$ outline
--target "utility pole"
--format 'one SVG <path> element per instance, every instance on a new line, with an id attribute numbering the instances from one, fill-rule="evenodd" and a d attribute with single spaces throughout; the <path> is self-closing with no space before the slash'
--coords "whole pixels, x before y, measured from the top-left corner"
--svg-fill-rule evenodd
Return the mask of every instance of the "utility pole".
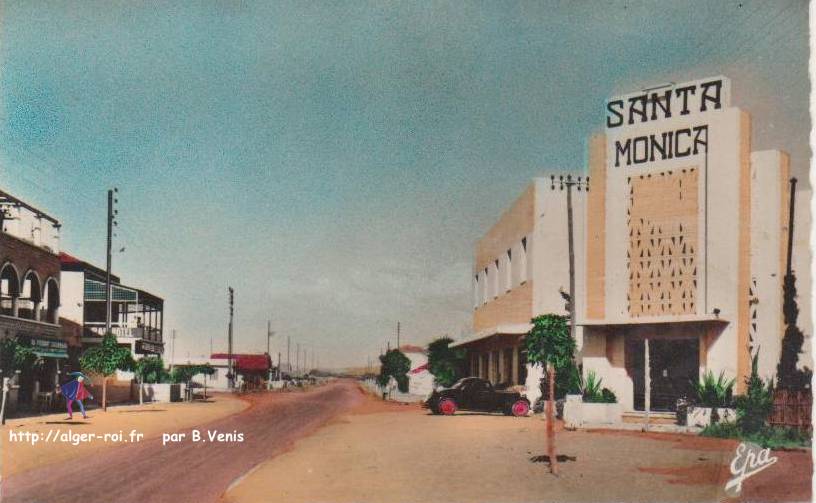
<path id="1" fill-rule="evenodd" d="M 797 178 L 793 177 L 789 180 L 790 184 L 789 215 L 788 234 L 786 265 L 786 277 L 792 275 L 792 257 L 794 230 L 795 193 L 797 181 Z"/>
<path id="2" fill-rule="evenodd" d="M 401 346 L 400 345 L 400 323 L 398 320 L 397 325 L 397 330 L 396 334 L 397 340 L 397 349 L 399 350 Z"/>
<path id="3" fill-rule="evenodd" d="M 281 382 L 281 353 L 282 352 L 278 351 L 277 356 L 278 356 L 277 361 L 277 380 Z"/>
<path id="4" fill-rule="evenodd" d="M 233 327 L 234 305 L 234 290 L 232 287 L 228 287 L 229 303 L 229 314 L 228 337 L 228 387 L 233 390 L 235 378 L 233 374 L 233 366 L 232 362 L 233 358 Z"/>
<path id="5" fill-rule="evenodd" d="M 558 181 L 561 191 L 566 187 L 567 191 L 567 216 L 568 238 L 569 283 L 569 296 L 568 309 L 570 321 L 570 334 L 573 340 L 575 340 L 576 324 L 575 272 L 574 233 L 574 226 L 572 196 L 572 188 L 576 187 L 578 191 L 584 189 L 589 193 L 589 177 L 577 177 L 573 178 L 572 175 L 560 175 Z M 556 181 L 555 176 L 551 174 L 551 190 L 555 189 Z"/>
<path id="6" fill-rule="evenodd" d="M 112 241 L 113 227 L 118 225 L 115 216 L 118 212 L 113 205 L 119 201 L 115 199 L 114 195 L 119 190 L 115 188 L 107 192 L 107 224 L 106 277 L 106 307 L 105 330 L 106 334 L 111 333 L 112 315 L 112 301 L 111 280 L 112 258 Z"/>
<path id="7" fill-rule="evenodd" d="M 268 320 L 267 335 L 267 350 L 266 354 L 270 362 L 270 367 L 268 373 L 268 387 L 271 387 L 272 376 L 271 353 L 270 343 L 271 337 L 275 334 L 271 329 L 271 320 Z"/>
<path id="8" fill-rule="evenodd" d="M 295 372 L 298 376 L 299 375 L 300 365 L 300 345 L 298 342 L 296 345 L 296 359 Z"/>
<path id="9" fill-rule="evenodd" d="M 576 187 L 578 191 L 584 190 L 589 191 L 589 177 L 574 177 L 569 174 L 565 176 L 560 175 L 558 180 L 561 191 L 566 187 L 567 193 L 567 221 L 568 243 L 569 281 L 569 300 L 567 306 L 570 323 L 570 335 L 572 340 L 576 341 L 576 305 L 575 282 L 574 226 L 572 196 L 572 188 Z M 548 379 L 549 397 L 546 408 L 547 422 L 548 452 L 551 473 L 558 475 L 556 444 L 554 427 L 555 419 L 555 388 L 556 370 L 555 365 L 551 364 L 548 367 Z M 555 190 L 556 181 L 555 176 L 551 174 L 551 190 Z"/>
<path id="10" fill-rule="evenodd" d="M 292 366 L 291 368 L 290 353 L 290 346 L 291 342 L 290 340 L 290 336 L 287 336 L 287 365 L 288 371 L 291 378 Z"/>
<path id="11" fill-rule="evenodd" d="M 174 365 L 174 353 L 175 345 L 176 333 L 176 329 L 172 329 L 171 334 L 171 359 L 170 363 L 169 368 L 170 373 L 172 374 Z"/>

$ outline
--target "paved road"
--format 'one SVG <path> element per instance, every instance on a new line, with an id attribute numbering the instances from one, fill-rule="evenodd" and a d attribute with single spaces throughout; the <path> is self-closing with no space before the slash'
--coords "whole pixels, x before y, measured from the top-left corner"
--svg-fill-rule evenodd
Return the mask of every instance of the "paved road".
<path id="1" fill-rule="evenodd" d="M 156 502 L 197 503 L 215 502 L 232 482 L 263 461 L 283 451 L 297 439 L 362 401 L 362 393 L 353 382 L 339 382 L 304 393 L 262 394 L 249 395 L 253 405 L 241 413 L 195 428 L 201 431 L 214 430 L 227 433 L 243 432 L 245 441 L 238 443 L 197 443 L 190 441 L 163 446 L 160 438 L 103 450 L 66 464 L 52 465 L 9 477 L 4 481 L 0 498 L 3 503 L 63 503 L 67 501 L 118 503 Z"/>

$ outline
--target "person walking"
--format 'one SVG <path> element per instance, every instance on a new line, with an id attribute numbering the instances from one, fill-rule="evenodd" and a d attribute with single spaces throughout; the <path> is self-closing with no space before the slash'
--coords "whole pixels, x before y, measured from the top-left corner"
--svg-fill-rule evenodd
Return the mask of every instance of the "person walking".
<path id="1" fill-rule="evenodd" d="M 72 420 L 73 410 L 72 404 L 76 400 L 78 404 L 84 420 L 88 418 L 82 401 L 86 398 L 93 399 L 93 397 L 87 390 L 84 383 L 87 379 L 90 382 L 82 372 L 72 372 L 68 374 L 76 378 L 61 386 L 60 389 L 66 400 L 68 415 L 67 420 Z"/>

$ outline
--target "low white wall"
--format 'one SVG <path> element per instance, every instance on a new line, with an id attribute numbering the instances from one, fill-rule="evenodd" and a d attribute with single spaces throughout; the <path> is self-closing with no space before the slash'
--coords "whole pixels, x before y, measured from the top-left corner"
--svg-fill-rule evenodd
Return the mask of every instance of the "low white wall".
<path id="1" fill-rule="evenodd" d="M 182 401 L 185 388 L 185 384 L 155 383 L 146 383 L 142 386 L 143 400 L 153 402 L 169 402 Z M 138 400 L 139 385 L 135 383 L 135 391 L 134 395 Z"/>

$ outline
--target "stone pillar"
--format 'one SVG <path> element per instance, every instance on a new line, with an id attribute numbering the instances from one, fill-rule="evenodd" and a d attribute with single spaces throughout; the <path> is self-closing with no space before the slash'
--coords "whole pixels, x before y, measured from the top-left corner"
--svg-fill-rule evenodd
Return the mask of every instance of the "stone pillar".
<path id="1" fill-rule="evenodd" d="M 488 351 L 487 356 L 488 356 L 487 361 L 487 374 L 486 372 L 487 380 L 494 384 L 494 378 L 493 367 L 494 369 L 493 360 L 493 351 Z"/>
<path id="2" fill-rule="evenodd" d="M 18 296 L 12 296 L 11 302 L 12 304 L 12 316 L 15 317 L 19 317 L 19 313 Z"/>
<path id="3" fill-rule="evenodd" d="M 519 375 L 518 371 L 519 363 L 519 346 L 514 346 L 512 356 L 512 384 L 514 385 L 519 384 Z"/>
<path id="4" fill-rule="evenodd" d="M 41 306 L 41 302 L 33 302 L 33 312 L 34 320 L 37 321 L 41 321 L 41 311 L 40 313 Z"/>
<path id="5" fill-rule="evenodd" d="M 502 383 L 506 381 L 506 377 L 508 377 L 504 375 L 505 370 L 505 366 L 504 361 L 505 359 L 503 350 L 499 350 L 498 355 L 498 368 L 497 383 Z"/>

